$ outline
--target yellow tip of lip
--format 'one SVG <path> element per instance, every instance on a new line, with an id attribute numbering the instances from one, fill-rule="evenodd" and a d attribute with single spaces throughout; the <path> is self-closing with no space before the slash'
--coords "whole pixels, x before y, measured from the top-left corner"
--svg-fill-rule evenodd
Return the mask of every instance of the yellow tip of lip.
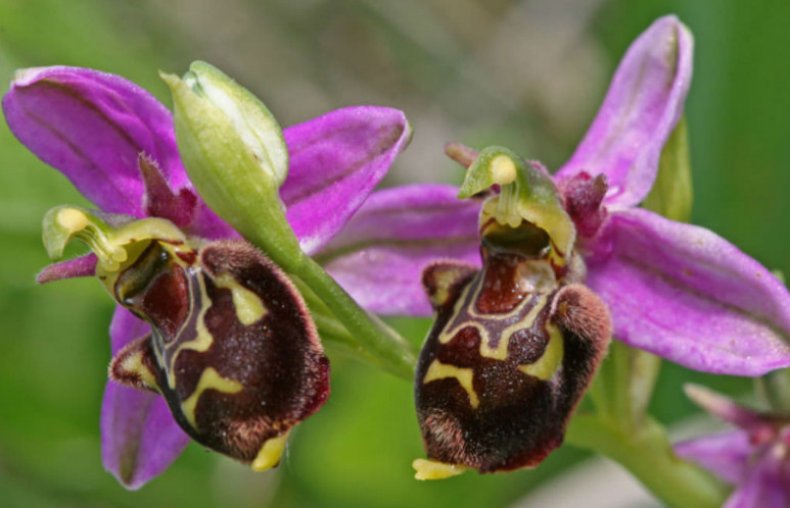
<path id="1" fill-rule="evenodd" d="M 251 464 L 252 470 L 256 472 L 262 472 L 272 468 L 278 465 L 285 447 L 288 434 L 287 432 L 279 437 L 269 439 L 264 443 L 256 457 Z"/>
<path id="2" fill-rule="evenodd" d="M 431 460 L 423 459 L 417 459 L 413 461 L 412 466 L 416 470 L 415 479 L 420 480 L 440 480 L 456 476 L 465 472 L 467 468 L 460 465 L 449 464 Z"/>

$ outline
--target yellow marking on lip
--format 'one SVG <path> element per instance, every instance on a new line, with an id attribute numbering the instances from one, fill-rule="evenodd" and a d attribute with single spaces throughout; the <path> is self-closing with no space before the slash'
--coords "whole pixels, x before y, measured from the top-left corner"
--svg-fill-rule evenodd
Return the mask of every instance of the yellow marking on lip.
<path id="1" fill-rule="evenodd" d="M 450 295 L 449 290 L 452 285 L 458 280 L 461 270 L 457 268 L 440 271 L 434 271 L 434 284 L 436 287 L 436 293 L 430 297 L 431 303 L 438 307 L 448 301 Z"/>
<path id="2" fill-rule="evenodd" d="M 452 365 L 444 364 L 435 359 L 429 367 L 423 380 L 423 385 L 433 381 L 448 378 L 453 378 L 457 380 L 460 385 L 467 393 L 469 397 L 469 401 L 472 408 L 477 408 L 479 405 L 479 399 L 473 387 L 473 370 L 470 368 L 460 368 Z"/>
<path id="3" fill-rule="evenodd" d="M 467 468 L 461 465 L 449 464 L 437 461 L 424 459 L 415 459 L 411 465 L 415 470 L 415 479 L 420 480 L 439 480 L 448 478 L 459 475 L 465 472 Z"/>
<path id="4" fill-rule="evenodd" d="M 549 341 L 543 354 L 537 361 L 531 364 L 519 366 L 519 369 L 526 374 L 536 377 L 541 380 L 546 381 L 550 380 L 560 367 L 564 356 L 564 339 L 561 332 L 556 326 L 549 324 L 547 327 L 549 334 Z"/>
<path id="5" fill-rule="evenodd" d="M 481 336 L 481 340 L 487 340 L 487 331 L 480 323 L 473 321 L 465 321 L 449 330 L 444 330 L 439 334 L 438 339 L 439 343 L 446 344 L 452 341 L 460 330 L 466 327 L 473 327 L 477 329 Z M 452 315 L 448 321 L 448 327 L 454 323 L 462 309 L 468 295 L 474 284 L 469 284 L 462 292 L 455 304 Z M 480 290 L 479 285 L 471 302 L 475 301 Z M 472 303 L 471 307 L 474 307 L 474 303 Z"/>
<path id="6" fill-rule="evenodd" d="M 208 350 L 213 343 L 213 337 L 205 325 L 205 316 L 211 305 L 211 300 L 208 296 L 202 276 L 196 277 L 200 288 L 202 308 L 199 310 L 199 314 L 196 321 L 196 335 L 194 339 L 180 343 L 172 355 L 170 361 L 170 365 L 167 370 L 168 380 L 168 384 L 171 389 L 175 389 L 176 385 L 175 372 L 175 363 L 180 353 L 185 350 L 193 350 L 199 352 L 204 352 Z M 183 332 L 186 322 L 183 328 L 179 331 L 179 335 Z M 194 309 L 189 310 L 194 311 Z"/>
<path id="7" fill-rule="evenodd" d="M 185 417 L 193 428 L 197 430 L 195 415 L 196 406 L 200 398 L 205 391 L 210 389 L 229 394 L 235 394 L 242 390 L 243 386 L 237 381 L 222 377 L 213 367 L 208 367 L 203 371 L 196 387 L 192 394 L 185 400 L 181 404 L 182 411 Z"/>
<path id="8" fill-rule="evenodd" d="M 251 464 L 252 471 L 262 472 L 272 468 L 279 464 L 284 450 L 288 435 L 288 431 L 285 434 L 265 441 L 256 457 Z"/>
<path id="9" fill-rule="evenodd" d="M 127 356 L 121 361 L 120 365 L 121 371 L 137 374 L 140 378 L 141 382 L 147 387 L 153 390 L 160 391 L 155 375 L 143 362 L 143 356 L 142 352 L 138 351 L 133 354 Z"/>
<path id="10" fill-rule="evenodd" d="M 501 333 L 499 341 L 496 348 L 490 347 L 488 334 L 481 336 L 480 347 L 480 355 L 484 357 L 499 360 L 506 360 L 508 353 L 508 348 L 511 337 L 516 331 L 531 328 L 540 311 L 544 308 L 548 295 L 544 294 L 540 294 L 532 307 L 523 319 L 507 328 Z"/>
<path id="11" fill-rule="evenodd" d="M 268 311 L 259 296 L 252 291 L 242 286 L 231 274 L 225 273 L 213 279 L 219 288 L 225 288 L 231 291 L 234 306 L 236 311 L 237 317 L 244 326 L 248 326 L 256 322 L 265 317 Z"/>
<path id="12" fill-rule="evenodd" d="M 460 296 L 455 303 L 451 317 L 448 321 L 448 325 L 454 322 L 461 310 L 469 292 L 474 284 L 469 284 L 462 292 Z M 449 331 L 442 331 L 438 338 L 439 342 L 443 344 L 450 342 L 461 327 L 468 324 L 463 322 L 462 325 L 454 328 Z M 474 323 L 468 323 L 470 325 L 474 325 Z"/>

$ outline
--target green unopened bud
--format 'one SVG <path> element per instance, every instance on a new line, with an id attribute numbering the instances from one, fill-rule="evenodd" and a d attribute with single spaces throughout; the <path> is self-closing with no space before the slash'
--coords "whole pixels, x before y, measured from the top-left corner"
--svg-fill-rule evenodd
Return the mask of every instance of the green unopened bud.
<path id="1" fill-rule="evenodd" d="M 280 126 L 270 111 L 258 98 L 221 71 L 205 62 L 198 61 L 190 64 L 190 69 L 184 76 L 183 80 L 194 92 L 213 103 L 227 115 L 244 143 L 256 159 L 262 169 L 272 177 L 278 187 L 285 181 L 288 170 L 288 153 Z"/>
<path id="2" fill-rule="evenodd" d="M 499 225 L 517 228 L 524 220 L 546 232 L 557 250 L 555 254 L 561 260 L 570 254 L 575 241 L 575 228 L 571 219 L 565 211 L 558 192 L 549 175 L 539 167 L 526 161 L 507 148 L 493 146 L 483 149 L 469 168 L 459 193 L 459 198 L 469 198 L 495 185 L 500 186 L 500 193 L 488 199 L 485 204 L 481 216 L 481 225 L 485 225 L 488 220 L 493 218 Z"/>
<path id="3" fill-rule="evenodd" d="M 180 156 L 186 169 L 199 194 L 216 213 L 252 242 L 262 248 L 283 267 L 299 258 L 299 244 L 286 220 L 278 191 L 287 174 L 287 151 L 280 127 L 267 108 L 248 91 L 217 69 L 203 62 L 195 62 L 182 79 L 174 75 L 162 73 L 161 77 L 169 87 L 173 98 L 175 127 Z"/>

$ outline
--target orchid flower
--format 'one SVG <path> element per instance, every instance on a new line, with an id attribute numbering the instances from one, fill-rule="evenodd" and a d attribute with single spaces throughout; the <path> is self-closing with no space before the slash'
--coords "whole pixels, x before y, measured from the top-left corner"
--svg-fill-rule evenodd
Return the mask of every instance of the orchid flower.
<path id="1" fill-rule="evenodd" d="M 633 42 L 619 65 L 600 110 L 570 160 L 554 174 L 554 181 L 577 231 L 576 247 L 586 263 L 586 285 L 602 298 L 611 311 L 614 338 L 695 370 L 724 374 L 755 376 L 790 365 L 790 294 L 771 272 L 718 235 L 701 227 L 669 220 L 640 207 L 654 184 L 663 147 L 680 120 L 691 79 L 693 39 L 687 28 L 672 15 L 657 20 Z M 431 315 L 432 309 L 420 281 L 422 272 L 436 258 L 451 258 L 480 266 L 477 220 L 479 200 L 458 201 L 452 186 L 409 186 L 377 193 L 319 255 L 330 273 L 364 306 L 383 314 Z"/>
<path id="2" fill-rule="evenodd" d="M 171 113 L 146 91 L 121 77 L 89 69 L 68 67 L 51 67 L 20 71 L 2 102 L 7 123 L 17 138 L 42 160 L 64 174 L 74 186 L 106 216 L 116 214 L 139 219 L 148 217 L 167 219 L 187 236 L 211 240 L 238 237 L 238 233 L 214 213 L 193 188 L 179 156 Z M 411 131 L 402 112 L 384 107 L 358 106 L 338 110 L 284 130 L 289 162 L 287 178 L 280 188 L 280 196 L 287 209 L 287 219 L 307 254 L 319 251 L 343 227 L 386 173 L 396 155 L 407 145 Z M 102 457 L 105 467 L 129 488 L 136 489 L 168 467 L 186 446 L 189 438 L 176 423 L 163 398 L 152 393 L 131 389 L 111 381 L 106 386 L 101 413 Z M 114 314 L 110 328 L 112 354 L 132 358 L 134 340 L 147 335 L 151 328 L 120 305 Z M 37 278 L 41 282 L 93 274 L 97 267 L 97 258 L 92 254 L 46 267 Z M 70 217 L 94 218 L 100 223 L 100 217 L 70 210 Z M 263 266 L 256 255 L 243 253 L 256 266 Z M 281 285 L 288 281 L 275 274 Z M 300 298 L 293 302 L 299 309 Z"/>
<path id="3" fill-rule="evenodd" d="M 681 442 L 675 445 L 675 452 L 681 457 L 696 463 L 709 470 L 728 483 L 734 485 L 735 489 L 725 504 L 724 508 L 781 507 L 790 505 L 790 453 L 790 415 L 755 411 L 735 403 L 726 397 L 699 386 L 691 385 L 686 387 L 686 394 L 702 408 L 725 422 L 736 426 L 738 430 L 726 431 Z"/>

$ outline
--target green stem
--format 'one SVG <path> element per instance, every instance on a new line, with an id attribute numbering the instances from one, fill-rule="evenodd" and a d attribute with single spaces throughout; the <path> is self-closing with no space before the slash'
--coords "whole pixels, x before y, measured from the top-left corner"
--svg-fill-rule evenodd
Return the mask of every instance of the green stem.
<path id="1" fill-rule="evenodd" d="M 613 341 L 610 347 L 609 355 L 612 362 L 612 373 L 610 390 L 612 402 L 612 414 L 614 421 L 618 422 L 621 429 L 629 433 L 634 427 L 630 389 L 632 381 L 630 359 L 630 348 L 619 341 Z"/>
<path id="2" fill-rule="evenodd" d="M 335 338 L 340 342 L 351 342 L 352 350 L 364 352 L 362 356 L 401 378 L 412 380 L 416 361 L 415 354 L 410 344 L 375 316 L 362 309 L 324 270 L 318 263 L 298 249 L 282 247 L 276 240 L 284 235 L 272 235 L 269 225 L 257 225 L 253 228 L 245 231 L 245 237 L 264 252 L 294 279 L 312 311 L 319 310 L 318 314 L 339 321 L 345 329 L 345 333 L 339 330 L 328 330 L 325 326 L 322 330 L 328 337 Z M 319 326 L 323 318 L 318 318 Z M 324 325 L 330 324 L 325 320 Z"/>
<path id="3" fill-rule="evenodd" d="M 346 330 L 353 343 L 360 347 L 367 357 L 390 372 L 407 380 L 413 379 L 415 355 L 410 344 L 377 318 L 363 310 L 316 262 L 307 256 L 303 256 L 297 266 L 289 267 L 292 274 L 300 279 L 322 302 Z M 346 336 L 341 335 L 345 340 Z"/>
<path id="4" fill-rule="evenodd" d="M 344 326 L 337 320 L 324 302 L 300 279 L 294 276 L 292 280 L 298 288 L 308 306 L 314 322 L 323 341 L 334 343 L 335 349 L 364 360 L 377 367 L 387 369 L 380 359 L 370 354 L 359 342 L 355 340 Z"/>
<path id="5" fill-rule="evenodd" d="M 619 428 L 612 422 L 594 415 L 577 415 L 571 421 L 566 436 L 566 441 L 570 444 L 602 454 L 619 463 L 628 470 L 663 502 L 670 506 L 682 508 L 715 508 L 721 506 L 727 497 L 727 490 L 720 482 L 703 470 L 678 458 L 672 451 L 669 440 L 663 427 L 652 418 L 645 418 L 637 432 L 629 433 Z"/>

